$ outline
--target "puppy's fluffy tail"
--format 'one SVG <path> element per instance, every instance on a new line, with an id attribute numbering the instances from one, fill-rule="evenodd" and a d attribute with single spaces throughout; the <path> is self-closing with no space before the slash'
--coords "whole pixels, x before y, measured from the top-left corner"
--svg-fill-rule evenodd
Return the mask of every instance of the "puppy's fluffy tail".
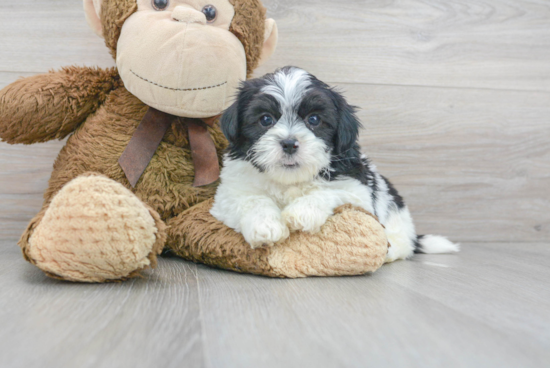
<path id="1" fill-rule="evenodd" d="M 459 252 L 460 248 L 459 244 L 451 242 L 446 238 L 442 236 L 428 235 L 419 235 L 416 242 L 415 253 L 433 254 L 440 253 L 448 253 Z"/>

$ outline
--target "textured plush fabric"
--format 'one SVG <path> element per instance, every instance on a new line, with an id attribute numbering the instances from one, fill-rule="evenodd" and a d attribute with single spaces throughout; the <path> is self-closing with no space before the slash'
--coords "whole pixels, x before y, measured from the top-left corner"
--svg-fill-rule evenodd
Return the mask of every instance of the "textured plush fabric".
<path id="1" fill-rule="evenodd" d="M 98 36 L 102 36 L 102 26 L 101 22 L 100 17 L 101 0 L 83 0 L 86 17 L 87 22 L 91 28 Z"/>
<path id="2" fill-rule="evenodd" d="M 0 91 L 0 138 L 6 142 L 28 144 L 63 138 L 72 133 L 56 160 L 42 209 L 29 224 L 19 243 L 26 259 L 53 277 L 72 281 L 93 282 L 115 281 L 137 276 L 142 269 L 156 266 L 156 254 L 166 245 L 185 258 L 228 269 L 277 277 L 291 277 L 359 274 L 374 270 L 381 265 L 387 242 L 383 228 L 366 213 L 347 208 L 330 219 L 321 234 L 312 235 L 296 233 L 287 243 L 277 247 L 252 250 L 238 234 L 216 222 L 208 212 L 218 183 L 203 187 L 193 187 L 194 170 L 185 123 L 174 121 L 135 188 L 130 185 L 117 161 L 149 108 L 124 87 L 116 69 L 72 68 L 20 80 Z M 259 61 L 265 36 L 265 10 L 257 0 L 233 0 L 236 12 L 231 28 L 246 48 L 249 75 Z M 101 8 L 102 29 L 107 44 L 114 56 L 122 24 L 136 9 L 136 0 L 103 0 Z M 209 130 L 217 150 L 220 163 L 227 143 L 217 122 Z"/>
<path id="3" fill-rule="evenodd" d="M 202 263 L 212 266 L 239 272 L 245 272 L 262 275 L 275 275 L 268 261 L 270 249 L 266 248 L 261 248 L 254 250 L 245 242 L 242 236 L 215 219 L 209 212 L 212 205 L 212 199 L 195 206 L 189 210 L 168 221 L 168 236 L 167 247 L 177 255 L 191 261 Z"/>
<path id="4" fill-rule="evenodd" d="M 90 115 L 95 112 L 104 101 L 112 90 L 121 86 L 121 82 L 116 69 L 108 69 L 68 67 L 58 72 L 35 76 L 19 80 L 3 89 L 0 93 L 0 137 L 5 141 L 12 144 L 18 143 L 29 144 L 64 138 L 69 134 Z"/>
<path id="5" fill-rule="evenodd" d="M 244 46 L 247 57 L 247 75 L 251 76 L 253 72 L 259 64 L 261 58 L 262 46 L 264 42 L 266 10 L 259 0 L 229 0 L 234 6 L 236 14 L 231 25 L 230 31 L 236 35 Z"/>
<path id="6" fill-rule="evenodd" d="M 69 181 L 87 172 L 94 172 L 102 174 L 122 184 L 133 191 L 138 197 L 150 205 L 165 220 L 182 212 L 191 206 L 212 197 L 215 192 L 216 184 L 200 188 L 193 187 L 194 169 L 185 125 L 179 121 L 175 121 L 164 138 L 144 173 L 133 190 L 118 163 L 120 157 L 146 112 L 148 107 L 123 88 L 119 88 L 111 93 L 103 105 L 69 137 L 66 145 L 60 153 L 54 165 L 54 170 L 45 197 L 47 201 Z M 208 128 L 218 151 L 220 163 L 222 153 L 228 144 L 217 123 L 213 128 Z"/>
<path id="7" fill-rule="evenodd" d="M 117 46 L 123 24 L 127 18 L 137 11 L 137 5 L 136 0 L 103 0 L 101 6 L 101 19 L 103 31 L 103 35 L 105 42 L 113 57 L 116 59 L 117 51 Z"/>
<path id="8" fill-rule="evenodd" d="M 236 271 L 274 277 L 283 277 L 294 278 L 310 276 L 326 276 L 357 275 L 375 271 L 383 264 L 388 248 L 388 243 L 383 227 L 371 214 L 348 205 L 339 208 L 323 227 L 320 233 L 314 235 L 301 232 L 292 233 L 289 239 L 275 246 L 252 249 L 244 240 L 241 234 L 236 233 L 214 218 L 209 212 L 212 205 L 212 199 L 197 205 L 181 215 L 169 221 L 168 238 L 167 246 L 177 255 L 189 260 Z"/>
<path id="9" fill-rule="evenodd" d="M 25 253 L 32 262 L 52 276 L 71 280 L 91 282 L 100 282 L 123 279 L 134 275 L 140 270 L 156 265 L 156 257 L 162 250 L 166 240 L 165 226 L 156 212 L 147 206 L 121 184 L 102 176 L 94 175 L 83 175 L 73 180 L 62 188 L 54 197 L 40 222 L 25 245 Z"/>
<path id="10" fill-rule="evenodd" d="M 357 275 L 375 271 L 383 265 L 388 249 L 388 241 L 383 227 L 373 215 L 361 209 L 346 205 L 335 210 L 335 215 L 330 217 L 319 233 L 313 235 L 301 232 L 292 233 L 290 239 L 281 245 L 273 248 L 269 257 L 269 263 L 277 276 L 293 277 L 322 276 L 334 276 Z"/>
<path id="11" fill-rule="evenodd" d="M 260 62 L 262 47 L 264 40 L 266 11 L 260 0 L 229 0 L 235 9 L 235 16 L 231 25 L 230 29 L 239 39 L 244 46 L 247 59 L 247 73 L 249 77 Z M 110 50 L 112 55 L 116 58 L 118 41 L 124 21 L 137 10 L 137 5 L 135 0 L 104 0 L 101 7 L 101 18 L 103 25 L 103 34 L 107 46 Z"/>
<path id="12" fill-rule="evenodd" d="M 243 46 L 238 38 L 228 31 L 234 17 L 232 5 L 226 0 L 211 0 L 213 4 L 219 4 L 220 15 L 216 21 L 216 25 L 209 26 L 197 21 L 182 26 L 181 22 L 168 21 L 175 17 L 196 16 L 206 22 L 204 15 L 198 11 L 181 7 L 180 15 L 174 12 L 163 12 L 146 11 L 143 4 L 139 5 L 139 11 L 127 18 L 119 38 L 116 61 L 119 72 L 126 88 L 143 102 L 156 109 L 172 115 L 193 118 L 203 118 L 219 115 L 232 104 L 235 91 L 246 77 L 247 71 L 247 60 Z M 151 53 L 152 44 L 156 50 Z"/>
<path id="13" fill-rule="evenodd" d="M 41 263 L 36 263 L 26 251 L 28 240 L 39 225 L 53 198 L 66 184 L 86 173 L 92 172 L 103 175 L 121 184 L 130 190 L 164 220 L 174 217 L 194 205 L 213 197 L 218 183 L 203 187 L 193 187 L 194 169 L 185 124 L 175 121 L 164 138 L 136 187 L 132 189 L 117 161 L 146 112 L 148 107 L 131 94 L 123 87 L 118 87 L 107 95 L 103 104 L 83 123 L 73 125 L 74 133 L 70 136 L 55 162 L 54 169 L 44 196 L 45 200 L 42 211 L 32 220 L 19 242 L 27 259 L 41 267 Z M 35 138 L 46 141 L 46 137 L 29 135 L 40 124 L 26 115 L 19 123 L 19 129 L 11 130 L 0 130 L 2 139 L 9 138 L 11 142 L 21 142 L 32 143 Z M 220 164 L 222 160 L 221 154 L 228 144 L 217 123 L 209 130 L 218 151 Z M 0 127 L 17 126 L 17 121 L 13 121 L 10 117 L 9 111 L 17 111 L 17 106 L 5 104 L 0 113 Z M 50 133 L 47 138 L 52 139 L 59 135 L 59 131 L 64 125 L 61 114 L 52 110 L 52 114 L 57 114 L 58 120 L 52 119 L 48 129 Z M 52 77 L 46 75 L 20 80 L 18 87 L 25 89 L 26 82 L 36 85 L 36 79 Z M 35 99 L 41 100 L 49 95 L 50 91 L 35 91 Z M 66 275 L 58 270 L 57 276 L 76 281 L 74 274 Z M 2 100 L 4 91 L 0 91 L 0 101 Z M 78 281 L 88 281 L 87 277 Z M 128 277 L 122 273 L 120 277 Z M 21 124 L 27 121 L 29 125 Z M 72 91 L 72 87 L 65 90 Z"/>

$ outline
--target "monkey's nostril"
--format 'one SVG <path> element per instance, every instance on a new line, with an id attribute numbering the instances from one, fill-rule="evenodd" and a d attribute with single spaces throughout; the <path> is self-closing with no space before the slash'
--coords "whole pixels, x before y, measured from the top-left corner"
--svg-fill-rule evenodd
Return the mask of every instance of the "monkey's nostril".
<path id="1" fill-rule="evenodd" d="M 299 143 L 297 140 L 293 139 L 286 139 L 288 140 L 283 140 L 280 142 L 284 152 L 288 154 L 293 154 L 297 151 L 299 147 Z"/>

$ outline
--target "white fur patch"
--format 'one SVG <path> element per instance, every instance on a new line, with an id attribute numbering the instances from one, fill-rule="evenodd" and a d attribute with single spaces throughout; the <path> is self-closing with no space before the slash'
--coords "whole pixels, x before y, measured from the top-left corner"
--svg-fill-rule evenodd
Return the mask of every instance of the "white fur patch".
<path id="1" fill-rule="evenodd" d="M 392 201 L 393 208 L 388 209 L 389 214 L 386 220 L 382 222 L 386 229 L 388 240 L 391 245 L 387 256 L 386 257 L 386 262 L 392 262 L 398 259 L 406 259 L 411 257 L 414 253 L 416 234 L 414 224 L 408 208 L 397 209 L 396 205 Z"/>
<path id="2" fill-rule="evenodd" d="M 242 160 L 232 160 L 226 156 L 224 167 L 221 174 L 222 183 L 219 187 L 215 197 L 215 202 L 210 212 L 216 218 L 243 235 L 252 246 L 271 245 L 285 239 L 288 235 L 285 231 L 279 231 L 281 223 L 289 230 L 302 230 L 310 232 L 317 232 L 337 207 L 348 203 L 352 203 L 363 208 L 368 211 L 374 212 L 372 205 L 370 188 L 351 178 L 332 181 L 317 178 L 307 181 L 290 184 L 272 180 L 268 175 L 259 172 L 250 162 Z M 256 228 L 260 230 L 250 230 Z"/>
<path id="3" fill-rule="evenodd" d="M 308 91 L 311 86 L 311 78 L 310 74 L 303 70 L 298 68 L 293 68 L 289 70 L 277 72 L 273 77 L 272 83 L 262 88 L 262 92 L 273 96 L 280 103 L 282 108 L 285 113 L 290 114 L 295 107 L 300 103 L 302 98 Z"/>
<path id="4" fill-rule="evenodd" d="M 329 167 L 330 163 L 330 153 L 324 142 L 313 134 L 303 123 L 295 121 L 290 121 L 284 115 L 279 122 L 259 139 L 252 148 L 251 152 L 252 160 L 254 163 L 265 170 L 265 174 L 274 181 L 284 184 L 293 184 L 313 180 L 318 174 L 322 170 Z M 298 151 L 292 156 L 285 154 L 281 146 L 281 141 L 287 139 L 294 139 L 298 141 L 299 145 Z"/>
<path id="5" fill-rule="evenodd" d="M 450 241 L 446 238 L 442 236 L 430 235 L 425 235 L 420 241 L 421 247 L 421 251 L 428 254 L 447 253 L 459 252 L 460 248 L 460 244 L 454 243 Z"/>

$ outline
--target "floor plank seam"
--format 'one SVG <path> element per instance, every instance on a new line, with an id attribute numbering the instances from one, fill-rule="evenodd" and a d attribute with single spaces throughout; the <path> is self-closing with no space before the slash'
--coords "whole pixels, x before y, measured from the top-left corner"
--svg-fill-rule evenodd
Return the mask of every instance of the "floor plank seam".
<path id="1" fill-rule="evenodd" d="M 493 87 L 482 87 L 476 86 L 468 87 L 464 86 L 440 85 L 429 85 L 407 84 L 379 83 L 371 83 L 367 82 L 361 83 L 357 82 L 341 81 L 327 79 L 326 83 L 331 84 L 363 86 L 397 87 L 425 88 L 434 89 L 461 90 L 474 90 L 491 91 L 512 92 L 533 93 L 550 94 L 550 90 L 524 89 L 503 88 Z M 0 73 L 20 74 L 42 74 L 47 73 L 51 70 L 43 71 L 18 71 L 0 70 Z M 54 71 L 61 68 L 64 66 L 53 68 Z"/>
<path id="2" fill-rule="evenodd" d="M 196 280 L 197 286 L 197 293 L 199 312 L 199 318 L 201 338 L 201 344 L 203 367 L 209 367 L 207 354 L 206 351 L 206 334 L 204 325 L 203 310 L 201 296 L 201 287 L 198 272 L 199 274 L 199 270 L 197 264 L 193 264 L 194 268 L 194 275 Z"/>
<path id="3" fill-rule="evenodd" d="M 347 85 L 362 86 L 360 85 L 367 86 L 394 87 L 402 87 L 421 88 L 436 89 L 459 90 L 468 90 L 472 91 L 474 90 L 491 91 L 495 92 L 499 91 L 504 92 L 516 92 L 533 93 L 550 94 L 550 90 L 541 90 L 519 89 L 506 88 L 486 87 L 476 87 L 452 86 L 430 85 L 403 84 L 381 83 L 373 83 L 365 82 L 361 83 L 357 82 L 344 82 L 327 80 L 327 84 L 332 84 Z"/>

